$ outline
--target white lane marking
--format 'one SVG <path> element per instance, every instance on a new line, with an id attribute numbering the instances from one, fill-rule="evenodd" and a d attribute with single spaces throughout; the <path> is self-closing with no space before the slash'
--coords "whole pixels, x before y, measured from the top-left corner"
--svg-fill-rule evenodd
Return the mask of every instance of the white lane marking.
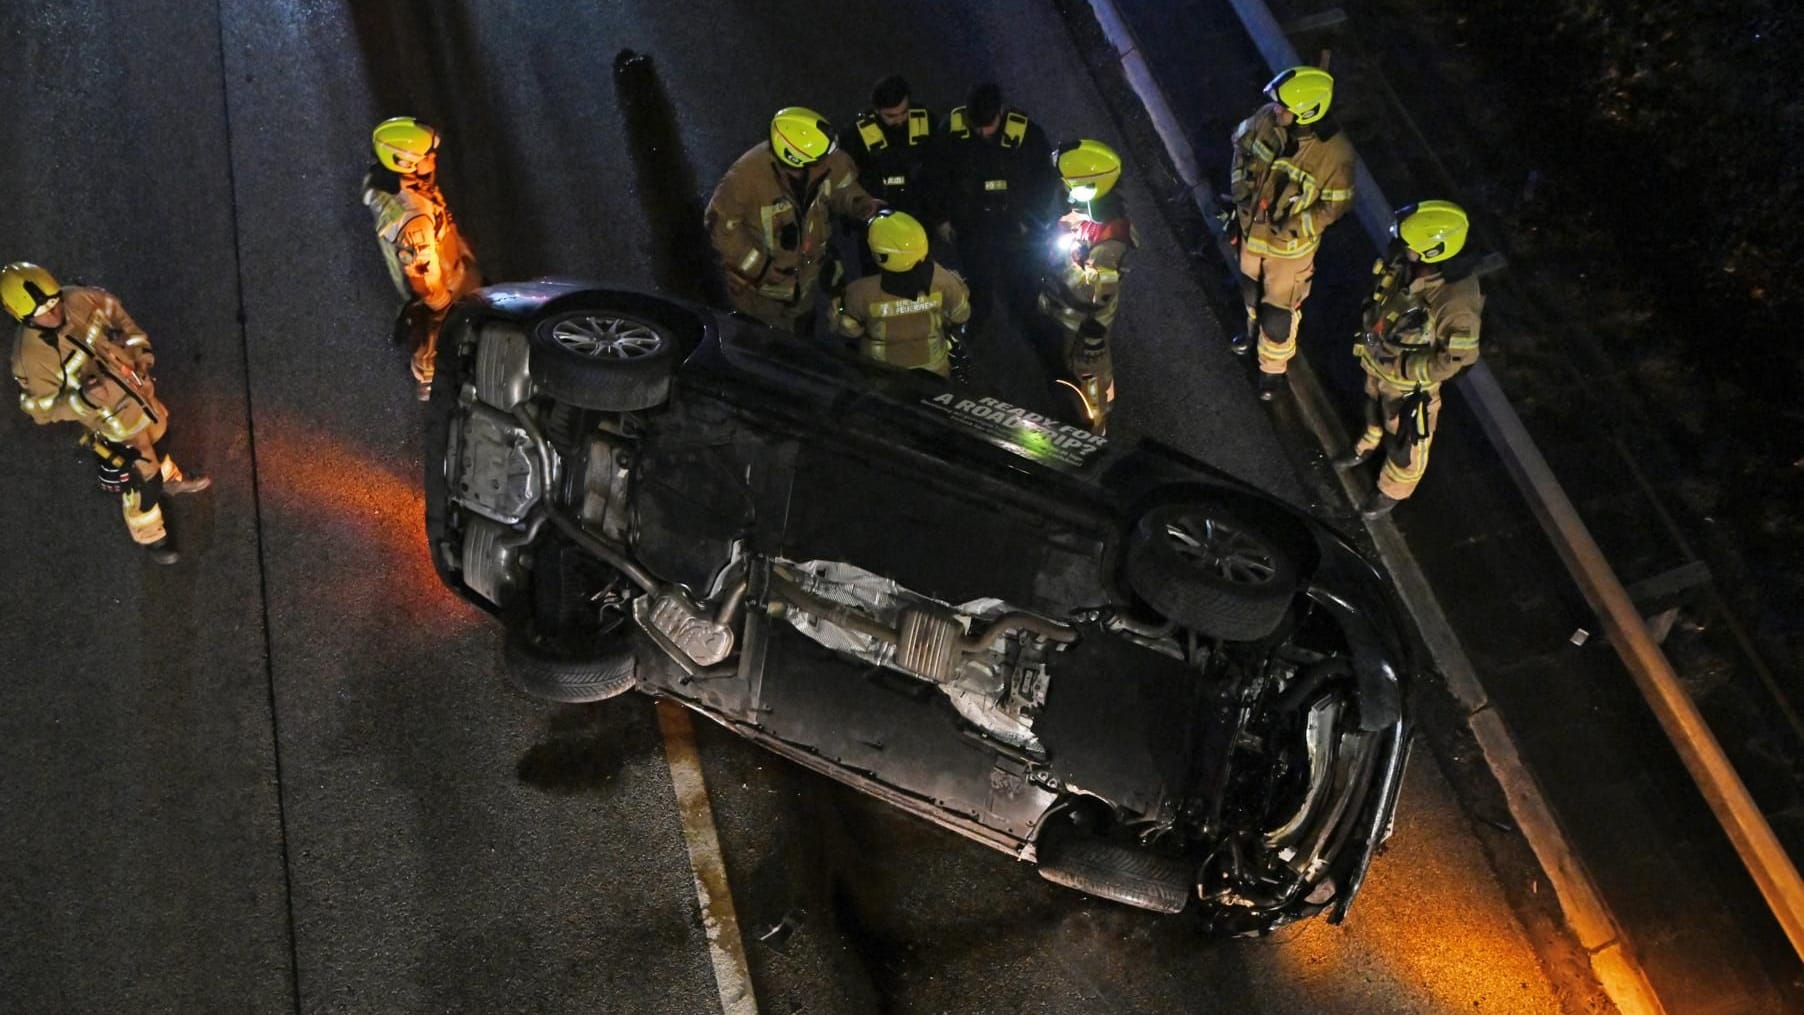
<path id="1" fill-rule="evenodd" d="M 723 1012 L 727 1015 L 756 1015 L 757 1010 L 748 965 L 695 742 L 692 722 L 686 708 L 661 699 L 656 706 L 670 773 Z"/>

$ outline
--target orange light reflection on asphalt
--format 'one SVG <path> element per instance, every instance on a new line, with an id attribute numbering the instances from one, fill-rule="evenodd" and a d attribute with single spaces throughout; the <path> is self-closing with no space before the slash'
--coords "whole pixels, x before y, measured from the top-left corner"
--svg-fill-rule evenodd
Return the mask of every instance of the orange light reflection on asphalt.
<path id="1" fill-rule="evenodd" d="M 1347 991 L 1329 1010 L 1386 1011 L 1380 998 L 1362 993 L 1383 982 L 1397 985 L 1438 1012 L 1560 1013 L 1562 1007 L 1533 948 L 1498 885 L 1460 810 L 1449 806 L 1452 794 L 1429 758 L 1416 757 L 1408 770 L 1395 835 L 1376 861 L 1345 923 L 1335 927 L 1321 918 L 1280 930 L 1267 944 L 1274 946 L 1293 975 L 1327 995 Z"/>
<path id="2" fill-rule="evenodd" d="M 368 577 L 346 588 L 346 598 L 380 592 L 383 610 L 397 611 L 404 622 L 466 626 L 475 623 L 479 613 L 442 584 L 429 559 L 424 526 L 424 502 L 419 475 L 401 475 L 393 463 L 352 447 L 342 438 L 284 417 L 275 425 L 258 428 L 259 470 L 266 509 L 304 517 L 299 527 L 320 542 L 320 557 L 338 567 L 360 567 Z"/>

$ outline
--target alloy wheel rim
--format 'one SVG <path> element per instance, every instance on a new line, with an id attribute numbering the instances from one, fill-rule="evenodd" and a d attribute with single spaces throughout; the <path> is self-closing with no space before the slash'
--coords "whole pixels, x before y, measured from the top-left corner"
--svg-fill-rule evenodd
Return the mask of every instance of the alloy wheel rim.
<path id="1" fill-rule="evenodd" d="M 1265 543 L 1237 527 L 1210 516 L 1189 516 L 1168 523 L 1165 527 L 1167 537 L 1180 557 L 1192 565 L 1237 585 L 1260 585 L 1269 583 L 1276 575 L 1276 563 Z"/>
<path id="2" fill-rule="evenodd" d="M 601 314 L 580 314 L 557 321 L 551 329 L 551 337 L 559 346 L 585 358 L 605 360 L 631 360 L 644 358 L 659 350 L 664 340 L 659 332 L 643 322 L 627 318 Z"/>

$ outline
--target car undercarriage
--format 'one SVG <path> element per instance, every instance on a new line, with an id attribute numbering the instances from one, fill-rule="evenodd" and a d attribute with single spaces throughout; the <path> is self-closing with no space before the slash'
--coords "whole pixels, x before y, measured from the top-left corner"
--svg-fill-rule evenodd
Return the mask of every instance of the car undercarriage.
<path id="1" fill-rule="evenodd" d="M 1146 909 L 1197 912 L 1212 930 L 1253 935 L 1321 910 L 1341 919 L 1390 823 L 1407 748 L 1400 689 L 1403 663 L 1374 571 L 1341 543 L 1249 489 L 1158 449 L 1121 449 L 947 390 L 939 379 L 883 375 L 744 322 L 649 297 L 541 282 L 486 291 L 447 323 L 429 432 L 428 527 L 436 567 L 450 586 L 503 621 L 508 675 L 529 695 L 562 702 L 600 701 L 633 688 L 675 700 L 793 761 L 1036 865 L 1047 880 Z"/>

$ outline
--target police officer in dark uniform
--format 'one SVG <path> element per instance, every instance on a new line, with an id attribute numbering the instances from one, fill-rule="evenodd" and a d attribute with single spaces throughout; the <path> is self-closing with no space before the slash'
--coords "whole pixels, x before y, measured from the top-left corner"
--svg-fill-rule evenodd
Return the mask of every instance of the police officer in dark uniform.
<path id="1" fill-rule="evenodd" d="M 933 175 L 942 139 L 931 110 L 913 103 L 909 83 L 899 75 L 888 75 L 873 86 L 869 106 L 853 118 L 851 129 L 844 132 L 840 144 L 858 166 L 860 182 L 867 192 L 894 210 L 905 212 L 930 225 L 944 220 Z M 841 254 L 854 250 L 864 276 L 878 271 L 861 231 L 843 237 Z M 936 251 L 941 256 L 948 256 L 947 251 Z"/>
<path id="2" fill-rule="evenodd" d="M 890 75 L 877 82 L 871 93 L 871 106 L 857 115 L 842 145 L 860 169 L 860 181 L 867 193 L 897 211 L 904 212 L 923 222 L 939 222 L 930 176 L 938 137 L 931 111 L 912 102 L 909 84 L 901 75 Z"/>
<path id="3" fill-rule="evenodd" d="M 961 266 L 973 294 L 973 329 L 986 318 L 995 294 L 1026 309 L 1034 298 L 1042 257 L 1033 244 L 1044 238 L 1059 212 L 1059 181 L 1052 166 L 1050 146 L 1042 129 L 1019 110 L 1005 106 L 998 85 L 984 82 L 971 89 L 965 105 L 952 110 L 946 121 L 944 207 Z"/>

